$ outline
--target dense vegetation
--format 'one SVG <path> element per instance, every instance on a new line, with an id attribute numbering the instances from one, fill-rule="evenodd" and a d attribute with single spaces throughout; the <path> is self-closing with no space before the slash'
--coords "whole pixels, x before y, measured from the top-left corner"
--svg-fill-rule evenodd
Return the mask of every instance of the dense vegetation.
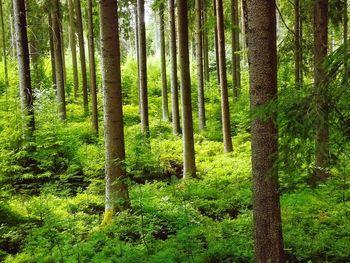
<path id="1" fill-rule="evenodd" d="M 183 180 L 183 150 L 181 134 L 174 135 L 171 117 L 163 117 L 161 59 L 154 35 L 158 22 L 150 18 L 146 25 L 149 133 L 139 128 L 142 116 L 140 115 L 138 87 L 139 84 L 137 52 L 135 49 L 134 25 L 131 14 L 134 12 L 133 2 L 120 1 L 121 85 L 123 95 L 123 123 L 124 123 L 125 159 L 121 165 L 127 174 L 130 207 L 116 212 L 111 223 L 101 224 L 105 212 L 105 138 L 104 135 L 101 61 L 96 55 L 98 133 L 92 123 L 90 98 L 87 111 L 82 88 L 80 84 L 77 95 L 74 89 L 73 67 L 69 45 L 64 46 L 65 58 L 66 119 L 62 120 L 56 96 L 47 32 L 34 27 L 41 21 L 34 14 L 46 8 L 45 3 L 28 1 L 29 41 L 31 32 L 41 38 L 37 47 L 41 54 L 35 64 L 31 58 L 35 129 L 29 136 L 23 128 L 32 116 L 24 114 L 19 96 L 18 63 L 15 56 L 7 54 L 8 81 L 5 77 L 4 57 L 0 63 L 0 262 L 254 262 L 254 229 L 252 200 L 251 120 L 257 116 L 263 120 L 277 111 L 277 124 L 279 130 L 278 168 L 284 251 L 287 262 L 350 262 L 350 188 L 349 187 L 350 162 L 349 163 L 350 143 L 349 83 L 347 66 L 348 48 L 343 38 L 344 5 L 329 0 L 330 30 L 332 32 L 333 49 L 323 61 L 325 76 L 321 86 L 323 94 L 327 94 L 328 121 L 329 124 L 329 158 L 320 178 L 315 164 L 315 134 L 321 118 L 318 101 L 320 91 L 314 88 L 311 24 L 309 23 L 313 1 L 305 1 L 302 9 L 303 23 L 305 22 L 303 43 L 303 80 L 298 84 L 295 79 L 293 49 L 295 36 L 288 25 L 294 25 L 289 1 L 279 1 L 278 100 L 271 101 L 254 112 L 250 112 L 249 69 L 246 48 L 239 52 L 241 58 L 240 88 L 238 97 L 233 92 L 230 39 L 227 39 L 228 100 L 233 152 L 223 152 L 222 110 L 212 29 L 215 21 L 210 1 L 207 1 L 207 31 L 209 37 L 209 80 L 204 80 L 205 129 L 200 124 L 204 120 L 198 116 L 198 67 L 193 49 L 190 58 L 196 174 Z M 97 4 L 93 13 L 96 54 L 100 52 Z M 229 35 L 231 24 L 229 17 L 231 1 L 223 1 L 225 25 Z M 68 23 L 68 1 L 61 1 L 63 25 Z M 195 18 L 194 1 L 189 1 L 189 18 Z M 4 37 L 11 44 L 11 29 L 6 27 Z M 195 42 L 195 24 L 190 21 L 190 34 Z M 154 1 L 152 8 L 156 13 L 160 4 L 167 1 Z M 168 70 L 166 80 L 170 94 L 171 77 Z M 4 3 L 4 10 L 12 10 L 9 2 Z M 12 18 L 6 11 L 3 17 L 9 22 Z"/>

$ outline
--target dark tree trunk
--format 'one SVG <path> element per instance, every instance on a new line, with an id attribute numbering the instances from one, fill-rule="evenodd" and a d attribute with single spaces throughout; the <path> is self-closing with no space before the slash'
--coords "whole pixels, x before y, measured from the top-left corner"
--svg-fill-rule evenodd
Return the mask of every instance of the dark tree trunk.
<path id="1" fill-rule="evenodd" d="M 35 129 L 34 113 L 33 104 L 33 96 L 31 84 L 30 65 L 30 61 L 28 44 L 27 29 L 26 11 L 25 0 L 13 0 L 14 15 L 15 21 L 15 30 L 16 34 L 17 50 L 18 72 L 20 92 L 21 102 L 21 108 L 23 116 L 23 135 L 26 139 L 26 137 L 30 137 Z"/>
<path id="2" fill-rule="evenodd" d="M 88 42 L 89 54 L 90 76 L 90 90 L 92 105 L 92 126 L 96 135 L 98 135 L 98 117 L 97 96 L 96 71 L 95 60 L 94 34 L 93 25 L 93 19 L 92 0 L 88 0 Z"/>
<path id="3" fill-rule="evenodd" d="M 53 36 L 52 19 L 51 11 L 49 11 L 48 20 L 49 24 L 49 28 L 50 48 L 51 68 L 52 72 L 52 80 L 53 84 L 56 88 L 57 85 L 56 80 L 56 76 L 55 59 L 54 43 Z"/>
<path id="4" fill-rule="evenodd" d="M 191 93 L 190 64 L 189 59 L 188 36 L 188 13 L 187 0 L 178 0 L 177 3 L 178 30 L 179 42 L 179 55 L 180 71 L 182 106 L 183 145 L 183 174 L 184 178 L 188 177 L 192 177 L 196 175 L 195 156 L 194 146 L 193 127 L 192 114 Z"/>
<path id="5" fill-rule="evenodd" d="M 160 37 L 161 57 L 161 69 L 162 89 L 162 117 L 164 121 L 169 121 L 168 97 L 167 79 L 166 72 L 166 60 L 165 43 L 164 26 L 165 28 L 164 21 L 164 5 L 161 5 L 159 12 L 160 26 L 159 24 L 160 33 Z"/>
<path id="6" fill-rule="evenodd" d="M 53 42 L 54 46 L 55 68 L 56 88 L 59 111 L 61 119 L 66 120 L 66 107 L 65 96 L 64 77 L 63 62 L 62 55 L 61 32 L 60 27 L 59 4 L 59 0 L 51 0 L 52 7 L 51 14 L 52 20 Z"/>
<path id="7" fill-rule="evenodd" d="M 171 86 L 172 108 L 172 120 L 173 134 L 176 135 L 180 134 L 181 130 L 180 129 L 179 103 L 178 94 L 178 89 L 177 66 L 177 61 L 176 34 L 175 11 L 174 0 L 168 0 L 169 26 L 169 38 L 170 60 L 170 70 Z"/>
<path id="8" fill-rule="evenodd" d="M 69 18 L 69 29 L 70 43 L 70 47 L 72 55 L 73 76 L 74 90 L 74 98 L 77 99 L 78 97 L 79 82 L 78 73 L 77 59 L 76 48 L 76 29 L 75 22 L 74 7 L 73 0 L 68 0 Z"/>
<path id="9" fill-rule="evenodd" d="M 239 51 L 240 53 L 239 32 L 239 20 L 238 13 L 239 15 L 238 6 L 238 0 L 231 0 L 231 9 L 232 31 L 232 65 L 233 91 L 234 98 L 237 99 L 239 98 L 241 87 L 240 65 L 240 56 Z"/>
<path id="10" fill-rule="evenodd" d="M 255 258 L 256 262 L 275 262 L 281 263 L 285 262 L 284 256 L 279 196 L 278 171 L 276 163 L 278 156 L 278 142 L 277 115 L 275 111 L 268 114 L 267 118 L 261 119 L 257 117 L 253 117 L 251 126 L 252 146 L 253 205 L 254 236 L 255 242 Z M 257 110 L 277 99 L 277 59 L 276 36 L 276 10 L 275 1 L 255 0 L 247 0 L 247 6 L 249 15 L 248 20 L 248 39 L 249 53 L 250 95 L 251 109 L 253 116 Z"/>
<path id="11" fill-rule="evenodd" d="M 295 64 L 295 83 L 297 88 L 300 88 L 302 85 L 302 52 L 301 25 L 301 4 L 300 0 L 294 0 L 294 12 L 295 26 L 294 30 L 295 38 L 295 50 L 294 54 Z"/>
<path id="12" fill-rule="evenodd" d="M 105 173 L 106 184 L 105 207 L 105 212 L 104 219 L 102 224 L 107 224 L 111 222 L 112 217 L 115 212 L 129 208 L 130 204 L 128 192 L 128 186 L 125 180 L 127 176 L 123 167 L 123 162 L 125 158 L 124 131 L 123 124 L 122 99 L 121 74 L 120 63 L 120 53 L 118 27 L 117 5 L 117 1 L 113 0 L 99 0 L 100 10 L 101 54 L 102 60 L 101 64 L 102 70 L 102 75 L 104 99 L 105 151 L 106 158 Z"/>
<path id="13" fill-rule="evenodd" d="M 249 31 L 248 22 L 248 13 L 247 0 L 242 0 L 242 4 L 243 20 L 243 27 L 244 41 L 247 49 L 248 47 L 248 38 L 247 40 L 248 34 L 248 29 Z"/>
<path id="14" fill-rule="evenodd" d="M 144 18 L 145 14 L 144 5 L 144 0 L 137 0 L 138 15 L 139 45 L 139 63 L 140 61 L 139 70 L 140 91 L 141 111 L 141 129 L 144 134 L 149 135 L 149 127 L 148 104 L 147 80 L 147 64 L 146 43 L 145 22 Z"/>
<path id="15" fill-rule="evenodd" d="M 217 29 L 216 8 L 216 0 L 213 0 L 214 15 L 215 17 L 214 34 L 215 51 L 216 59 L 216 66 L 217 78 L 219 84 L 220 82 L 220 76 L 219 61 L 219 57 L 218 40 L 218 33 Z"/>
<path id="16" fill-rule="evenodd" d="M 232 152 L 233 149 L 231 136 L 230 117 L 228 98 L 227 77 L 226 69 L 225 48 L 224 23 L 224 18 L 222 0 L 216 0 L 216 11 L 217 23 L 218 39 L 219 61 L 220 82 L 221 98 L 221 103 L 222 125 L 223 132 L 224 152 Z"/>
<path id="17" fill-rule="evenodd" d="M 80 0 L 74 0 L 75 4 L 75 8 L 77 21 L 77 29 L 78 35 L 79 49 L 81 66 L 82 82 L 83 100 L 84 110 L 85 114 L 88 114 L 88 93 L 87 80 L 85 51 L 84 42 L 83 26 L 82 21 L 81 4 Z"/>

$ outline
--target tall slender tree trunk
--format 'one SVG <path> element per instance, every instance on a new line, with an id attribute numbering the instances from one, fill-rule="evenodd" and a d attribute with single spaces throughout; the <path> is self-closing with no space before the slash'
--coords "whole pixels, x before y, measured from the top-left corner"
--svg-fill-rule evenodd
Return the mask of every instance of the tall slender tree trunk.
<path id="1" fill-rule="evenodd" d="M 147 77 L 147 62 L 146 45 L 145 22 L 144 17 L 145 13 L 144 6 L 144 0 L 137 0 L 138 16 L 139 43 L 139 57 L 140 67 L 139 71 L 140 89 L 141 113 L 141 129 L 144 134 L 149 135 L 149 119 L 148 112 Z"/>
<path id="2" fill-rule="evenodd" d="M 165 41 L 164 26 L 165 28 L 164 19 L 164 5 L 162 4 L 159 11 L 159 26 L 160 32 L 161 62 L 161 69 L 162 89 L 162 116 L 164 121 L 169 121 L 168 97 L 167 79 L 166 72 L 166 62 Z"/>
<path id="3" fill-rule="evenodd" d="M 74 0 L 75 4 L 75 8 L 77 21 L 77 29 L 78 35 L 79 49 L 81 66 L 82 84 L 83 96 L 83 100 L 84 110 L 85 114 L 88 114 L 88 93 L 87 80 L 87 76 L 85 52 L 84 40 L 83 27 L 82 21 L 81 4 L 80 0 Z"/>
<path id="4" fill-rule="evenodd" d="M 233 89 L 233 94 L 235 99 L 239 99 L 238 98 L 240 94 L 241 87 L 240 62 L 240 56 L 239 51 L 240 53 L 239 33 L 240 29 L 239 28 L 239 16 L 238 18 L 239 11 L 238 0 L 231 0 L 231 9 L 232 31 L 232 63 L 233 67 L 232 67 Z"/>
<path id="5" fill-rule="evenodd" d="M 168 0 L 169 32 L 169 38 L 170 60 L 170 70 L 171 86 L 172 108 L 172 120 L 173 134 L 176 135 L 180 134 L 181 130 L 180 129 L 180 121 L 178 91 L 177 65 L 177 58 L 176 35 L 175 11 L 174 0 Z"/>
<path id="6" fill-rule="evenodd" d="M 13 18 L 12 13 L 10 13 L 10 21 L 11 37 L 11 43 L 12 49 L 11 47 L 12 53 L 12 58 L 16 57 L 16 44 L 15 37 L 14 20 L 14 16 Z M 13 6 L 12 4 L 12 8 L 11 10 L 13 10 Z M 10 2 L 12 3 L 12 1 Z"/>
<path id="7" fill-rule="evenodd" d="M 261 119 L 257 117 L 253 117 L 251 125 L 252 147 L 253 204 L 254 237 L 255 241 L 255 256 L 256 262 L 277 262 L 281 263 L 285 262 L 284 256 L 279 195 L 278 175 L 278 171 L 276 163 L 278 156 L 278 142 L 277 115 L 275 111 L 268 114 L 267 118 Z M 277 99 L 277 59 L 276 36 L 276 10 L 275 1 L 255 0 L 247 0 L 247 6 L 249 15 L 248 20 L 248 44 L 250 51 L 248 56 L 250 68 L 249 70 L 250 78 L 250 103 L 253 116 L 257 110 Z"/>
<path id="8" fill-rule="evenodd" d="M 55 55 L 54 46 L 53 33 L 52 22 L 52 18 L 51 11 L 49 11 L 48 19 L 49 27 L 49 34 L 50 52 L 51 67 L 52 75 L 52 82 L 55 87 L 56 87 L 57 83 L 56 82 L 56 77 L 55 60 Z"/>
<path id="9" fill-rule="evenodd" d="M 92 5 L 93 7 L 92 1 L 94 0 L 88 0 L 88 44 L 89 54 L 90 76 L 90 90 L 92 105 L 92 126 L 94 130 L 96 135 L 98 135 L 98 118 L 97 97 L 97 91 L 96 76 L 95 55 L 94 39 L 93 20 L 93 12 Z"/>
<path id="10" fill-rule="evenodd" d="M 191 96 L 191 87 L 189 54 L 188 41 L 188 11 L 187 0 L 177 0 L 178 33 L 179 39 L 179 52 L 180 74 L 181 85 L 182 111 L 183 140 L 183 178 L 195 176 L 196 172 L 195 159 L 194 143 L 193 130 L 192 111 Z"/>
<path id="11" fill-rule="evenodd" d="M 295 38 L 295 50 L 294 54 L 295 64 L 295 83 L 297 88 L 300 88 L 302 85 L 302 50 L 301 29 L 301 4 L 300 0 L 294 0 L 294 12 L 295 26 L 294 30 Z"/>
<path id="12" fill-rule="evenodd" d="M 204 78 L 206 82 L 209 82 L 210 78 L 209 73 L 209 50 L 208 46 L 209 46 L 208 42 L 209 42 L 208 38 L 207 25 L 206 3 L 206 0 L 203 0 L 202 3 L 202 17 L 203 23 L 202 27 L 203 43 L 203 60 L 204 74 Z"/>
<path id="13" fill-rule="evenodd" d="M 33 96 L 31 84 L 30 61 L 28 44 L 26 11 L 25 0 L 13 0 L 14 15 L 15 21 L 15 27 L 17 47 L 18 74 L 19 79 L 19 83 L 21 102 L 21 107 L 23 118 L 23 137 L 25 138 L 31 136 L 35 128 L 34 112 L 33 105 Z"/>
<path id="14" fill-rule="evenodd" d="M 4 22 L 3 9 L 3 5 L 2 0 L 0 0 L 0 10 L 1 22 L 2 40 L 2 53 L 4 65 L 4 73 L 6 89 L 6 95 L 9 83 L 8 75 L 7 56 L 7 52 L 6 43 Z"/>
<path id="15" fill-rule="evenodd" d="M 231 136 L 230 117 L 228 98 L 227 77 L 226 69 L 225 48 L 224 24 L 224 20 L 223 7 L 222 0 L 216 0 L 216 11 L 217 23 L 218 39 L 219 61 L 220 82 L 221 98 L 221 103 L 222 125 L 223 132 L 224 152 L 232 152 L 233 149 Z"/>
<path id="16" fill-rule="evenodd" d="M 247 0 L 242 0 L 242 6 L 243 22 L 243 26 L 244 42 L 247 49 L 248 47 L 248 29 L 249 31 L 248 22 L 248 13 Z"/>
<path id="17" fill-rule="evenodd" d="M 51 0 L 51 8 L 52 26 L 53 40 L 54 48 L 55 66 L 56 90 L 57 94 L 58 108 L 60 115 L 61 119 L 66 120 L 66 107 L 65 94 L 64 79 L 64 75 L 62 53 L 61 32 L 60 27 L 59 4 L 59 0 Z"/>
<path id="18" fill-rule="evenodd" d="M 214 32 L 214 39 L 215 47 L 216 65 L 217 78 L 219 85 L 220 83 L 220 77 L 219 60 L 219 56 L 218 39 L 217 23 L 216 12 L 216 8 L 217 10 L 216 4 L 216 0 L 213 0 L 213 6 L 215 19 Z"/>
<path id="19" fill-rule="evenodd" d="M 318 119 L 316 129 L 316 136 L 315 140 L 316 152 L 316 158 L 315 163 L 316 169 L 315 171 L 316 181 L 320 179 L 323 180 L 326 176 L 325 170 L 327 166 L 329 154 L 329 142 L 328 103 L 328 91 L 326 87 L 323 83 L 326 74 L 323 63 L 327 55 L 328 41 L 328 0 L 315 0 L 314 3 L 314 83 L 316 91 L 316 106 L 318 110 Z"/>
<path id="20" fill-rule="evenodd" d="M 348 19 L 349 21 L 348 14 L 348 0 L 345 0 L 344 3 L 345 3 L 344 10 L 344 30 L 343 41 L 345 53 L 344 58 L 344 75 L 345 83 L 346 87 L 348 85 L 349 77 L 349 68 L 348 61 L 349 63 L 348 46 Z"/>
<path id="21" fill-rule="evenodd" d="M 125 159 L 125 151 L 124 136 L 122 102 L 121 72 L 120 65 L 120 54 L 118 26 L 117 1 L 113 0 L 99 0 L 100 10 L 101 53 L 102 63 L 101 62 L 102 71 L 102 76 L 104 96 L 105 156 L 106 156 L 105 175 L 106 184 L 105 203 L 105 212 L 104 219 L 102 224 L 110 223 L 113 215 L 116 211 L 126 209 L 130 207 L 128 191 L 128 186 L 125 180 L 127 176 L 122 163 Z"/>
<path id="22" fill-rule="evenodd" d="M 140 87 L 140 63 L 139 44 L 139 34 L 138 21 L 137 2 L 136 0 L 135 3 L 135 28 L 136 48 L 137 68 L 138 72 L 137 77 L 137 86 L 138 104 L 138 109 L 139 115 L 141 112 L 141 106 Z"/>
<path id="23" fill-rule="evenodd" d="M 69 18 L 69 28 L 70 46 L 72 57 L 73 74 L 74 92 L 74 98 L 77 99 L 78 97 L 79 82 L 78 73 L 77 59 L 76 48 L 76 34 L 75 36 L 76 30 L 75 22 L 74 7 L 73 0 L 68 0 Z"/>
<path id="24" fill-rule="evenodd" d="M 202 39 L 203 35 L 202 16 L 202 0 L 197 0 L 195 1 L 196 11 L 196 49 L 197 71 L 198 93 L 198 114 L 199 130 L 203 130 L 205 128 L 206 124 L 205 112 L 204 93 L 204 77 L 203 70 L 204 72 L 203 63 L 203 44 Z"/>

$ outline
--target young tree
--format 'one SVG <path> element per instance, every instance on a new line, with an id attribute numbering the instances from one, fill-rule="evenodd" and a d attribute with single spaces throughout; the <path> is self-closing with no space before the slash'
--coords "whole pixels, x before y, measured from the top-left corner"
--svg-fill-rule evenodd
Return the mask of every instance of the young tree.
<path id="1" fill-rule="evenodd" d="M 2 41 L 2 53 L 4 65 L 4 75 L 5 79 L 6 91 L 7 93 L 8 83 L 9 85 L 8 76 L 8 72 L 7 59 L 6 44 L 5 31 L 4 22 L 3 9 L 3 5 L 2 0 L 0 0 L 0 15 L 1 23 Z"/>
<path id="2" fill-rule="evenodd" d="M 85 48 L 84 43 L 83 25 L 82 21 L 81 4 L 80 0 L 74 0 L 75 4 L 76 15 L 77 23 L 77 31 L 78 35 L 79 49 L 81 66 L 82 84 L 83 96 L 83 100 L 84 110 L 85 114 L 88 114 L 88 94 L 86 68 Z"/>
<path id="3" fill-rule="evenodd" d="M 182 105 L 182 115 L 183 137 L 183 178 L 195 176 L 196 172 L 195 159 L 194 143 L 193 130 L 192 109 L 191 98 L 191 89 L 190 68 L 188 42 L 188 11 L 187 0 L 178 0 L 177 3 L 178 30 L 179 42 L 179 54 L 180 74 Z"/>
<path id="4" fill-rule="evenodd" d="M 252 159 L 253 195 L 253 211 L 255 250 L 256 262 L 285 262 L 284 255 L 279 197 L 278 171 L 276 163 L 278 156 L 278 132 L 276 124 L 277 120 L 276 112 L 267 113 L 268 115 L 262 119 L 254 115 L 258 109 L 271 102 L 277 99 L 277 60 L 276 37 L 276 10 L 275 1 L 255 0 L 247 0 L 248 15 L 248 32 L 250 89 L 250 97 L 251 109 L 253 116 L 251 125 Z"/>
<path id="5" fill-rule="evenodd" d="M 92 0 L 88 0 L 88 44 L 89 54 L 90 76 L 90 90 L 92 105 L 92 126 L 97 136 L 98 134 L 98 118 L 97 97 L 96 72 L 95 59 L 94 35 L 93 24 L 92 2 Z"/>
<path id="6" fill-rule="evenodd" d="M 165 45 L 165 41 L 164 26 L 165 28 L 164 19 L 164 4 L 161 4 L 159 10 L 159 27 L 161 54 L 161 69 L 162 89 L 162 117 L 164 121 L 169 121 L 168 96 L 167 80 L 166 73 L 166 62 Z"/>
<path id="7" fill-rule="evenodd" d="M 233 90 L 234 98 L 236 99 L 239 97 L 240 93 L 241 86 L 240 65 L 240 56 L 239 51 L 240 53 L 239 33 L 240 29 L 239 29 L 238 4 L 238 0 L 231 0 L 231 10 L 232 30 L 231 34 L 232 40 L 232 70 L 233 86 Z"/>
<path id="8" fill-rule="evenodd" d="M 53 36 L 52 19 L 51 11 L 49 9 L 48 14 L 49 34 L 50 53 L 51 68 L 52 76 L 52 82 L 55 87 L 56 87 L 57 83 L 56 82 L 56 76 L 55 59 L 54 43 Z"/>
<path id="9" fill-rule="evenodd" d="M 77 99 L 78 97 L 79 82 L 78 75 L 77 57 L 76 50 L 76 35 L 75 16 L 73 0 L 68 0 L 69 18 L 69 30 L 70 46 L 72 57 L 73 74 L 74 92 L 74 98 Z"/>
<path id="10" fill-rule="evenodd" d="M 316 129 L 316 136 L 315 140 L 316 152 L 315 167 L 316 165 L 315 174 L 315 179 L 323 179 L 326 175 L 324 170 L 327 166 L 329 154 L 329 138 L 328 109 L 328 91 L 323 83 L 325 76 L 324 61 L 327 55 L 328 41 L 328 0 L 315 0 L 314 3 L 314 82 L 316 93 L 316 106 L 318 110 L 318 117 Z"/>
<path id="11" fill-rule="evenodd" d="M 123 124 L 122 99 L 119 36 L 118 29 L 117 1 L 113 0 L 99 0 L 100 12 L 101 55 L 102 60 L 101 62 L 104 99 L 104 114 L 105 136 L 105 153 L 106 157 L 105 174 L 106 183 L 105 204 L 105 212 L 103 224 L 110 223 L 113 214 L 117 211 L 129 208 L 130 204 L 128 192 L 128 186 L 125 180 L 127 177 L 122 163 L 125 159 L 124 131 Z"/>
<path id="12" fill-rule="evenodd" d="M 144 0 L 137 0 L 138 22 L 138 30 L 139 48 L 138 46 L 139 52 L 139 63 L 140 61 L 139 70 L 140 91 L 141 111 L 141 129 L 144 134 L 149 135 L 149 121 L 148 112 L 147 77 L 147 64 L 146 43 L 145 22 L 144 17 L 145 13 L 144 6 Z"/>
<path id="13" fill-rule="evenodd" d="M 23 137 L 30 137 L 35 128 L 34 112 L 33 105 L 33 96 L 31 84 L 30 61 L 28 44 L 26 11 L 25 0 L 13 0 L 13 6 L 15 22 L 15 26 L 17 49 L 18 72 L 21 104 L 21 108 L 23 116 Z"/>
<path id="14" fill-rule="evenodd" d="M 213 9 L 215 18 L 214 33 L 214 40 L 215 48 L 216 64 L 217 78 L 219 84 L 220 82 L 220 78 L 219 61 L 219 56 L 218 39 L 217 23 L 216 12 L 216 0 L 213 0 Z"/>
<path id="15" fill-rule="evenodd" d="M 202 9 L 202 0 L 196 0 L 195 2 L 196 14 L 196 50 L 197 70 L 198 92 L 198 114 L 199 130 L 203 130 L 205 128 L 206 122 L 205 114 L 204 91 L 204 87 L 203 64 L 203 44 L 202 40 L 203 36 Z"/>
<path id="16" fill-rule="evenodd" d="M 59 4 L 59 0 L 51 0 L 51 9 L 52 29 L 53 37 L 55 68 L 56 87 L 57 95 L 58 107 L 61 119 L 66 120 L 66 107 L 65 94 L 64 79 L 63 60 L 62 53 L 61 32 L 60 27 Z"/>
<path id="17" fill-rule="evenodd" d="M 203 60 L 204 74 L 204 78 L 207 83 L 210 79 L 209 72 L 209 43 L 207 25 L 206 3 L 206 0 L 203 0 L 202 3 L 202 16 L 203 24 L 202 28 L 203 28 L 202 32 L 203 38 Z"/>
<path id="18" fill-rule="evenodd" d="M 294 28 L 295 40 L 294 38 L 295 45 L 294 43 L 295 49 L 294 53 L 295 67 L 295 83 L 297 88 L 300 88 L 302 84 L 302 31 L 301 10 L 301 4 L 300 0 L 294 0 L 294 17 L 295 23 Z"/>
<path id="19" fill-rule="evenodd" d="M 224 152 L 232 152 L 233 149 L 231 136 L 230 117 L 228 98 L 227 77 L 226 69 L 225 48 L 224 24 L 224 20 L 223 7 L 222 0 L 216 0 L 216 12 L 217 22 L 218 40 L 219 62 L 220 81 L 221 99 L 222 128 L 223 130 Z"/>

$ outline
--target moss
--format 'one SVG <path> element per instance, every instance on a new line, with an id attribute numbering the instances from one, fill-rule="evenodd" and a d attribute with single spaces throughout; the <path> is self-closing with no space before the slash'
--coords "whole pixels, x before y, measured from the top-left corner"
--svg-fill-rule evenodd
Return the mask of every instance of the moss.
<path id="1" fill-rule="evenodd" d="M 102 226 L 109 225 L 112 221 L 114 213 L 113 209 L 107 209 L 105 212 L 101 225 Z"/>

